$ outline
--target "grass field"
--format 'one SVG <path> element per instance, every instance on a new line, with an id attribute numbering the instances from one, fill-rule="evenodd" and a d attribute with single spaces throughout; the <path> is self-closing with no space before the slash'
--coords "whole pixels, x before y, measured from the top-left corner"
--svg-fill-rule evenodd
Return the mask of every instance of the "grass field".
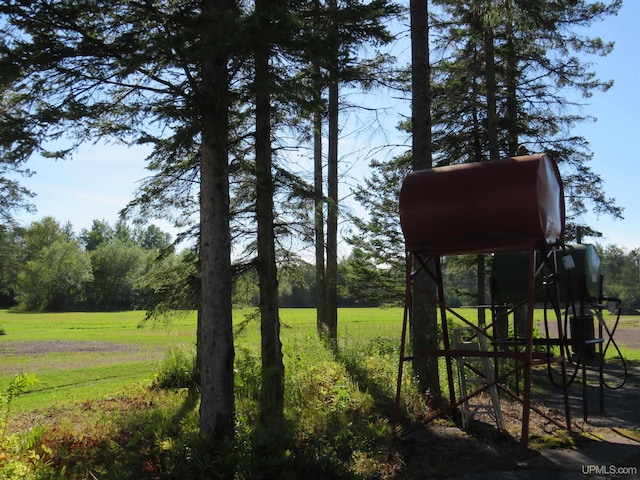
<path id="1" fill-rule="evenodd" d="M 177 315 L 165 324 L 139 326 L 145 312 L 34 314 L 0 311 L 0 394 L 19 373 L 33 374 L 40 380 L 11 403 L 10 429 L 0 439 L 0 479 L 107 479 L 212 478 L 206 462 L 200 464 L 191 452 L 199 447 L 197 404 L 186 389 L 161 391 L 148 388 L 170 352 L 183 351 L 192 357 L 196 332 L 196 314 Z M 297 478 L 307 478 L 312 470 L 317 478 L 381 478 L 381 473 L 408 467 L 402 457 L 415 453 L 402 451 L 388 429 L 395 391 L 403 309 L 340 309 L 338 353 L 327 348 L 317 339 L 315 309 L 281 309 L 282 339 L 285 368 L 285 413 L 290 422 L 290 447 L 293 457 L 285 466 Z M 234 311 L 237 434 L 235 451 L 227 458 L 237 474 L 235 478 L 252 478 L 251 471 L 263 472 L 265 457 L 257 458 L 251 454 L 260 382 L 259 349 L 259 322 L 251 310 Z M 404 375 L 402 391 L 404 421 L 417 423 L 429 408 L 409 375 Z M 450 443 L 440 440 L 428 448 L 440 452 L 429 468 L 450 474 L 458 446 L 452 438 Z M 476 467 L 497 455 L 502 459 L 511 457 L 499 451 L 510 444 L 488 445 L 482 437 L 467 447 L 478 452 Z M 627 359 L 639 359 L 640 344 L 623 349 Z M 462 309 L 458 311 L 473 322 L 476 310 Z M 638 319 L 624 319 L 624 327 L 638 328 Z M 537 322 L 542 318 L 541 312 L 535 312 Z"/>
<path id="2" fill-rule="evenodd" d="M 163 324 L 139 326 L 145 312 L 87 313 L 81 312 L 41 314 L 19 313 L 0 310 L 0 325 L 6 334 L 0 336 L 0 391 L 4 390 L 14 376 L 20 373 L 35 374 L 40 382 L 15 401 L 14 411 L 30 410 L 117 394 L 135 384 L 149 382 L 159 363 L 171 348 L 191 348 L 195 345 L 196 325 L 196 313 L 180 314 Z M 344 338 L 371 338 L 382 337 L 400 340 L 402 309 L 354 309 L 341 311 L 339 337 Z M 296 349 L 304 348 L 305 339 L 316 336 L 315 309 L 281 309 L 283 349 L 294 357 Z M 234 321 L 237 330 L 236 343 L 239 348 L 248 348 L 257 353 L 259 348 L 259 325 L 257 320 L 250 321 L 241 329 L 241 325 L 251 310 L 239 310 L 234 313 Z"/>
<path id="3" fill-rule="evenodd" d="M 169 347 L 174 344 L 192 345 L 195 340 L 195 321 L 193 316 L 176 319 L 169 328 L 137 328 L 144 314 L 140 312 L 32 314 L 1 311 L 0 322 L 6 334 L 0 337 L 0 389 L 4 389 L 15 375 L 23 373 L 36 375 L 39 381 L 28 393 L 15 400 L 14 411 L 30 410 L 116 394 L 133 384 L 144 381 L 149 378 Z"/>
<path id="4" fill-rule="evenodd" d="M 20 373 L 35 374 L 40 382 L 15 401 L 15 411 L 32 410 L 49 406 L 114 395 L 136 384 L 149 382 L 159 363 L 171 348 L 192 348 L 195 343 L 196 325 L 196 313 L 178 314 L 165 324 L 147 324 L 141 327 L 144 312 L 88 313 L 80 312 L 45 314 L 18 313 L 0 310 L 0 326 L 6 334 L 0 337 L 0 391 L 4 390 L 14 376 Z M 403 311 L 399 308 L 384 309 L 374 308 L 340 309 L 338 338 L 344 343 L 365 341 L 380 338 L 398 346 L 400 342 Z M 282 338 L 285 361 L 296 357 L 296 351 L 307 347 L 307 339 L 316 337 L 315 309 L 281 309 Z M 259 347 L 259 325 L 257 320 L 244 322 L 251 310 L 236 310 L 234 314 L 237 348 L 249 348 L 257 355 Z M 640 344 L 637 349 L 624 347 L 625 358 L 639 360 Z M 461 314 L 473 319 L 476 310 L 460 309 Z M 633 319 L 625 319 L 622 325 L 636 327 L 638 322 Z M 537 311 L 536 320 L 542 320 L 542 313 Z"/>

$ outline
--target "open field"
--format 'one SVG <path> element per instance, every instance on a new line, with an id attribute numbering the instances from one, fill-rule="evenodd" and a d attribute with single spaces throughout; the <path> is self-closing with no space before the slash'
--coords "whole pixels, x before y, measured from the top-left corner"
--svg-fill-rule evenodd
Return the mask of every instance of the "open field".
<path id="1" fill-rule="evenodd" d="M 195 342 L 196 314 L 178 315 L 166 324 L 139 326 L 144 312 L 36 314 L 0 312 L 0 394 L 18 373 L 35 374 L 40 381 L 13 401 L 8 434 L 0 444 L 0 478 L 107 479 L 211 478 L 206 469 L 195 475 L 191 449 L 197 448 L 197 400 L 186 389 L 163 391 L 148 388 L 168 352 L 178 349 L 191 353 Z M 285 309 L 281 310 L 283 351 L 286 371 L 285 407 L 290 423 L 292 461 L 288 467 L 302 478 L 421 478 L 426 470 L 439 478 L 474 471 L 527 468 L 536 453 L 521 454 L 517 440 L 519 407 L 507 406 L 507 415 L 514 414 L 508 436 L 483 427 L 466 434 L 446 423 L 429 430 L 421 425 L 428 407 L 407 374 L 403 379 L 403 432 L 400 438 L 390 433 L 389 422 L 393 406 L 403 309 L 373 309 L 344 309 L 339 312 L 339 352 L 333 352 L 317 340 L 314 309 Z M 236 468 L 261 471 L 262 465 L 246 466 L 256 414 L 259 383 L 259 322 L 250 310 L 235 311 L 237 440 Z M 640 437 L 634 401 L 638 392 L 638 362 L 630 362 L 634 372 L 625 388 L 607 394 L 607 407 L 618 413 L 606 422 Z M 640 358 L 640 330 L 637 318 L 622 318 L 618 332 L 626 359 Z M 531 432 L 554 437 L 555 429 L 537 419 Z M 48 476 L 15 476 L 16 467 L 28 472 L 59 472 Z M 458 310 L 473 321 L 475 309 Z M 558 393 L 535 390 L 556 400 Z M 466 464 L 458 460 L 465 454 Z"/>
<path id="2" fill-rule="evenodd" d="M 80 312 L 45 314 L 17 313 L 0 310 L 0 326 L 6 333 L 0 337 L 0 392 L 18 373 L 35 374 L 40 382 L 15 401 L 16 412 L 114 395 L 139 383 L 148 384 L 159 363 L 171 348 L 194 348 L 196 325 L 196 313 L 178 314 L 165 324 L 139 326 L 145 312 L 88 313 Z M 403 309 L 364 308 L 360 309 L 342 309 L 339 313 L 339 339 L 345 343 L 381 338 L 393 345 L 400 344 Z M 315 309 L 281 309 L 284 360 L 296 357 L 296 349 L 305 348 L 306 339 L 315 336 Z M 626 358 L 630 360 L 640 360 L 640 318 L 622 317 L 616 337 Z M 236 330 L 236 343 L 239 348 L 248 348 L 257 354 L 259 347 L 259 326 L 257 320 L 245 322 L 246 315 L 252 310 L 237 310 L 234 315 Z M 471 309 L 460 309 L 465 316 L 473 318 L 475 311 Z M 542 312 L 536 312 L 536 320 L 542 320 Z"/>
<path id="3" fill-rule="evenodd" d="M 193 316 L 175 319 L 170 328 L 137 328 L 144 314 L 140 312 L 32 314 L 1 311 L 0 322 L 6 334 L 0 337 L 0 389 L 4 389 L 15 375 L 23 373 L 36 375 L 39 381 L 28 393 L 15 400 L 14 410 L 19 411 L 41 408 L 116 394 L 131 385 L 149 379 L 168 348 L 172 344 L 192 345 L 195 341 L 195 320 Z"/>
<path id="4" fill-rule="evenodd" d="M 0 327 L 4 329 L 5 335 L 0 336 L 0 392 L 20 373 L 35 374 L 40 381 L 28 393 L 15 400 L 14 411 L 24 411 L 118 394 L 136 384 L 149 382 L 158 364 L 171 348 L 191 348 L 195 345 L 196 325 L 196 313 L 178 314 L 165 324 L 139 326 L 145 312 L 86 313 L 80 312 L 41 314 L 17 313 L 0 310 Z M 340 337 L 397 338 L 399 343 L 402 317 L 402 309 L 353 309 L 340 312 Z M 293 354 L 296 348 L 302 348 L 306 338 L 315 335 L 315 309 L 283 309 L 281 313 L 283 348 Z M 252 310 L 239 310 L 234 313 L 237 347 L 248 348 L 257 353 L 259 349 L 259 325 L 257 319 L 245 323 L 245 318 Z"/>

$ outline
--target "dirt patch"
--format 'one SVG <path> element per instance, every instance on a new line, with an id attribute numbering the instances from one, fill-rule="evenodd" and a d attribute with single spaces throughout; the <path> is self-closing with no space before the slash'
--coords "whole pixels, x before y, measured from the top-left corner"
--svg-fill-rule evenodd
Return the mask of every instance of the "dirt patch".
<path id="1" fill-rule="evenodd" d="M 618 328 L 615 333 L 614 339 L 619 346 L 621 346 L 635 349 L 640 348 L 640 328 Z"/>
<path id="2" fill-rule="evenodd" d="M 12 342 L 0 346 L 0 355 L 20 355 L 31 356 L 42 355 L 52 353 L 133 353 L 139 351 L 138 347 L 134 345 L 112 343 L 93 341 L 77 341 L 62 340 L 58 341 L 32 341 Z"/>

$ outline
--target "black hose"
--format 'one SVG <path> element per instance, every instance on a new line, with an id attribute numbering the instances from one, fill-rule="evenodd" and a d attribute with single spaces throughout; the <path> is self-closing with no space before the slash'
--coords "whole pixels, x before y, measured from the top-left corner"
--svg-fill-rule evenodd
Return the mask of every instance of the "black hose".
<path id="1" fill-rule="evenodd" d="M 559 383 L 555 381 L 553 369 L 551 365 L 552 356 L 551 351 L 550 338 L 548 322 L 547 306 L 549 302 L 549 299 L 547 295 L 547 285 L 544 289 L 543 316 L 545 328 L 546 348 L 547 374 L 550 382 L 555 388 L 565 389 L 572 384 L 576 377 L 579 370 L 580 361 L 577 362 L 573 372 L 565 383 Z M 568 352 L 565 340 L 566 340 L 566 312 L 565 315 L 565 328 L 564 332 L 562 331 L 558 305 L 556 305 L 551 301 L 552 304 L 556 313 L 556 317 L 558 324 L 558 339 L 560 340 L 559 347 L 561 351 L 561 354 L 564 358 Z M 582 356 L 582 350 L 580 350 L 578 360 L 580 360 Z M 567 308 L 565 312 L 569 309 Z"/>
<path id="2" fill-rule="evenodd" d="M 606 353 L 610 345 L 613 345 L 621 361 L 623 368 L 623 377 L 620 384 L 613 386 L 609 385 L 606 381 L 603 380 L 604 386 L 611 390 L 615 390 L 623 387 L 628 379 L 628 370 L 626 361 L 620 349 L 614 339 L 614 335 L 620 319 L 621 313 L 621 301 L 618 299 L 607 298 L 606 301 L 615 301 L 617 305 L 617 316 L 613 326 L 613 329 L 610 331 L 603 319 L 598 318 L 602 325 L 605 329 L 609 337 L 602 352 L 601 367 L 604 372 L 604 366 Z"/>

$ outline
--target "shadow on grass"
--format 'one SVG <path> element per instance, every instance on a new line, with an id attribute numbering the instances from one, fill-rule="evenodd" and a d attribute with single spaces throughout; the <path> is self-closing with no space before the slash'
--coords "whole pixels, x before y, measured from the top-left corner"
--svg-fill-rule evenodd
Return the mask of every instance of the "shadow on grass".
<path id="1" fill-rule="evenodd" d="M 426 409 L 426 405 L 410 398 L 405 398 L 406 405 L 400 408 L 398 423 L 401 428 L 387 437 L 387 449 L 395 457 L 394 478 L 402 479 L 425 478 L 444 478 L 476 472 L 485 472 L 495 470 L 519 470 L 526 459 L 539 456 L 539 453 L 530 450 L 523 452 L 518 439 L 506 432 L 498 430 L 495 426 L 481 421 L 471 420 L 466 430 L 462 430 L 449 421 L 440 419 L 430 423 L 423 419 L 430 417 Z M 375 363 L 362 361 L 368 354 L 375 358 L 376 354 L 390 355 L 389 345 L 381 345 L 366 346 L 356 352 L 349 349 L 340 350 L 332 349 L 336 361 L 342 364 L 360 390 L 372 396 L 375 402 L 376 414 L 382 418 L 392 419 L 395 412 L 395 390 L 389 390 L 388 377 L 384 378 L 377 373 Z M 420 396 L 416 391 L 408 396 Z M 372 350 L 366 353 L 367 347 Z M 424 411 L 417 410 L 424 407 Z"/>
<path id="2" fill-rule="evenodd" d="M 268 479 L 289 480 L 299 479 L 312 480 L 352 479 L 361 478 L 352 473 L 344 460 L 352 455 L 350 450 L 336 456 L 336 449 L 326 448 L 326 439 L 331 436 L 331 428 L 342 429 L 346 427 L 336 418 L 323 425 L 317 425 L 317 438 L 296 438 L 298 429 L 294 418 L 279 425 L 263 426 L 256 411 L 243 400 L 236 422 L 236 437 L 228 444 L 212 449 L 212 444 L 198 435 L 197 425 L 190 424 L 188 419 L 198 406 L 199 394 L 192 388 L 183 402 L 172 415 L 156 419 L 157 424 L 148 429 L 148 437 L 164 435 L 165 439 L 147 464 L 153 466 L 161 478 L 198 480 L 242 478 L 256 480 Z M 145 478 L 144 471 L 138 471 L 139 479 Z"/>
<path id="3" fill-rule="evenodd" d="M 335 360 L 344 366 L 353 381 L 361 391 L 370 395 L 374 400 L 377 413 L 384 418 L 392 419 L 395 413 L 395 397 L 389 390 L 389 386 L 380 379 L 375 377 L 359 356 L 347 351 L 339 351 L 336 349 L 332 349 Z M 405 414 L 400 420 L 403 424 L 409 421 Z"/>

